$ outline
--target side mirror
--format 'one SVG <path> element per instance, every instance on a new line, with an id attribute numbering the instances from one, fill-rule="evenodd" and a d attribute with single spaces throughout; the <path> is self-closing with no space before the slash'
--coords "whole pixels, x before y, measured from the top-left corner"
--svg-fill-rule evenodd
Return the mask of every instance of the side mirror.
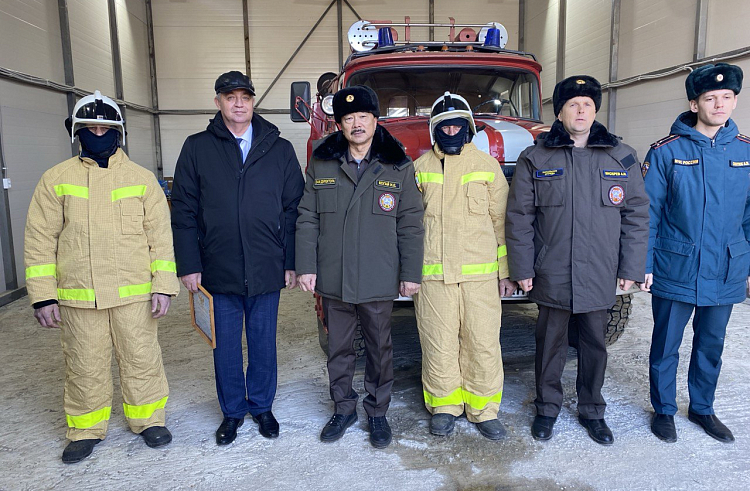
<path id="1" fill-rule="evenodd" d="M 306 81 L 300 81 L 291 83 L 290 104 L 290 119 L 294 122 L 307 122 L 310 118 L 310 106 L 311 94 L 310 83 Z"/>

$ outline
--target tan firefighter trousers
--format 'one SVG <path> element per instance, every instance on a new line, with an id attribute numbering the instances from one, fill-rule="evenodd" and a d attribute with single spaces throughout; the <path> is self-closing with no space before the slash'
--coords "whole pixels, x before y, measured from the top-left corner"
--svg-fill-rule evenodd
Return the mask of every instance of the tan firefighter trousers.
<path id="1" fill-rule="evenodd" d="M 446 284 L 441 280 L 423 281 L 419 292 L 414 299 L 422 352 L 422 377 L 426 407 L 432 414 L 445 413 L 460 416 L 464 411 L 469 422 L 478 423 L 496 418 L 502 396 L 503 382 L 503 371 L 499 338 L 502 313 L 498 279 L 485 281 L 471 281 L 454 284 Z"/>
<path id="2" fill-rule="evenodd" d="M 104 439 L 111 411 L 113 391 L 112 372 L 112 346 L 118 361 L 124 413 L 133 432 L 138 433 L 151 426 L 165 426 L 165 406 L 168 395 L 168 386 L 162 362 L 161 350 L 157 338 L 157 321 L 151 317 L 151 301 L 146 301 L 100 310 L 61 306 L 61 338 L 66 368 L 66 377 L 64 391 L 64 408 L 68 425 L 67 438 L 73 441 L 85 439 Z"/>

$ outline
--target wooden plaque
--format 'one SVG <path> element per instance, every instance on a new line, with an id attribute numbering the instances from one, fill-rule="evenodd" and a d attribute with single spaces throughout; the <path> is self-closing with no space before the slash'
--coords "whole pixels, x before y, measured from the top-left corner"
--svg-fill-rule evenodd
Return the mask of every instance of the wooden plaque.
<path id="1" fill-rule="evenodd" d="M 214 297 L 200 285 L 198 285 L 199 292 L 195 293 L 190 292 L 189 296 L 192 325 L 196 330 L 214 350 L 216 346 L 213 298 Z"/>

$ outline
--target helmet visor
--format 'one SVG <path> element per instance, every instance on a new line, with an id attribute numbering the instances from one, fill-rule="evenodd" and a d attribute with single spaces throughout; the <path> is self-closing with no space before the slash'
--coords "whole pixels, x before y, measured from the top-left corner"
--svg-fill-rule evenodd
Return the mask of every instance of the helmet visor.
<path id="1" fill-rule="evenodd" d="M 115 108 L 110 105 L 105 103 L 101 100 L 96 100 L 94 103 L 85 104 L 79 108 L 75 115 L 76 119 L 85 120 L 101 120 L 103 125 L 107 122 L 114 123 L 122 123 L 122 118 Z"/>

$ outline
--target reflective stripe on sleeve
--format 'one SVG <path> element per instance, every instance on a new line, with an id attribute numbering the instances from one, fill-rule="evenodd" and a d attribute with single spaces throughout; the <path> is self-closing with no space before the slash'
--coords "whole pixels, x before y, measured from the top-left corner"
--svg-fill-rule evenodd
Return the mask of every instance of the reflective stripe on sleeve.
<path id="1" fill-rule="evenodd" d="M 505 245 L 501 245 L 503 246 L 499 246 L 497 250 L 497 255 L 498 259 L 503 257 L 507 256 L 507 246 Z"/>
<path id="2" fill-rule="evenodd" d="M 124 198 L 133 197 L 144 196 L 146 191 L 146 185 L 136 185 L 134 186 L 130 186 L 114 189 L 111 193 L 111 198 L 113 202 Z"/>
<path id="3" fill-rule="evenodd" d="M 474 181 L 481 181 L 494 182 L 495 177 L 495 173 L 491 172 L 473 172 L 466 174 L 462 175 L 461 180 L 462 185 Z"/>
<path id="4" fill-rule="evenodd" d="M 74 416 L 66 414 L 67 425 L 72 428 L 83 429 L 89 428 L 97 424 L 110 419 L 111 407 L 107 406 L 95 411 L 82 415 Z"/>
<path id="5" fill-rule="evenodd" d="M 424 264 L 423 267 L 423 276 L 436 275 L 443 274 L 443 264 Z"/>
<path id="6" fill-rule="evenodd" d="M 168 396 L 166 396 L 156 402 L 142 405 L 130 405 L 123 402 L 123 408 L 126 418 L 131 419 L 149 419 L 157 409 L 163 409 L 167 403 Z"/>
<path id="7" fill-rule="evenodd" d="M 54 191 L 58 197 L 66 195 L 74 196 L 86 199 L 88 199 L 89 195 L 89 191 L 88 187 L 75 185 L 71 184 L 59 184 L 54 186 Z"/>
<path id="8" fill-rule="evenodd" d="M 176 273 L 176 263 L 171 261 L 161 260 L 156 260 L 151 263 L 151 272 L 153 273 L 157 271 L 163 271 Z"/>
<path id="9" fill-rule="evenodd" d="M 440 173 L 422 172 L 417 172 L 417 177 L 420 184 L 427 183 L 435 183 L 444 184 L 444 175 Z"/>
<path id="10" fill-rule="evenodd" d="M 480 264 L 476 264 L 462 265 L 461 270 L 461 275 L 476 275 L 493 273 L 498 271 L 498 265 L 497 261 L 493 261 L 495 262 Z"/>
<path id="11" fill-rule="evenodd" d="M 58 300 L 73 300 L 86 301 L 95 302 L 95 291 L 92 289 L 63 289 L 57 288 Z"/>
<path id="12" fill-rule="evenodd" d="M 150 294 L 151 292 L 152 282 L 142 284 L 122 286 L 118 289 L 120 298 L 124 298 L 137 295 Z"/>
<path id="13" fill-rule="evenodd" d="M 25 274 L 27 280 L 32 278 L 46 276 L 56 276 L 56 264 L 46 264 L 42 265 L 31 266 L 25 269 Z"/>

